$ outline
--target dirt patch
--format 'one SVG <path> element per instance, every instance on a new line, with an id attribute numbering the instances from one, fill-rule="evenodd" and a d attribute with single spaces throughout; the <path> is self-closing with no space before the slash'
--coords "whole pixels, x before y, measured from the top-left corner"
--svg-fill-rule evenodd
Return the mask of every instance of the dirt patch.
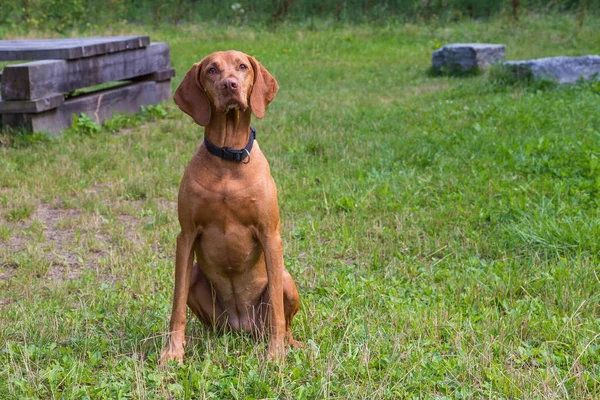
<path id="1" fill-rule="evenodd" d="M 44 235 L 48 241 L 55 243 L 59 249 L 63 249 L 67 243 L 73 242 L 75 228 L 72 226 L 67 227 L 62 225 L 65 221 L 73 220 L 74 221 L 80 219 L 82 214 L 79 210 L 59 208 L 52 208 L 46 205 L 39 205 L 32 216 L 44 225 Z"/>
<path id="2" fill-rule="evenodd" d="M 175 201 L 169 201 L 168 199 L 161 197 L 162 198 L 158 198 L 154 201 L 164 210 L 167 211 L 171 211 L 176 213 L 177 209 L 177 202 Z"/>
<path id="3" fill-rule="evenodd" d="M 11 260 L 20 257 L 19 253 L 26 252 L 41 263 L 48 266 L 47 271 L 40 276 L 54 280 L 66 280 L 79 279 L 85 269 L 93 269 L 102 277 L 109 281 L 115 281 L 115 277 L 98 270 L 100 266 L 99 259 L 106 256 L 114 245 L 106 228 L 115 225 L 115 220 L 108 220 L 100 215 L 84 215 L 81 210 L 62 208 L 59 203 L 52 205 L 38 204 L 31 217 L 24 221 L 8 223 L 13 232 L 8 240 L 0 243 L 0 280 L 10 279 L 17 271 L 17 264 Z M 116 224 L 124 226 L 125 238 L 134 241 L 139 222 L 138 218 L 128 215 L 117 215 Z"/>
<path id="4" fill-rule="evenodd" d="M 15 264 L 7 263 L 4 264 L 0 262 L 0 281 L 9 279 L 16 274 L 17 267 Z"/>

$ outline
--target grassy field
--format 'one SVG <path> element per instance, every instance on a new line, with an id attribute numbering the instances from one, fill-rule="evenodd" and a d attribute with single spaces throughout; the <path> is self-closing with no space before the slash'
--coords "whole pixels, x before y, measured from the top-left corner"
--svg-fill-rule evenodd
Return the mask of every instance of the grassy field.
<path id="1" fill-rule="evenodd" d="M 59 138 L 0 133 L 0 399 L 283 398 L 287 399 L 510 398 L 598 398 L 600 391 L 600 83 L 588 83 L 562 88 L 547 84 L 509 85 L 490 75 L 461 78 L 431 76 L 428 72 L 432 50 L 447 42 L 477 41 L 507 44 L 507 59 L 600 53 L 600 20 L 588 20 L 580 29 L 574 17 L 524 17 L 518 25 L 503 19 L 447 25 L 336 26 L 325 23 L 281 26 L 276 31 L 250 27 L 188 26 L 156 31 L 135 27 L 86 34 L 150 33 L 153 39 L 170 41 L 177 85 L 191 64 L 214 50 L 234 48 L 256 56 L 279 81 L 281 89 L 263 121 L 255 121 L 261 146 L 270 161 L 279 191 L 286 265 L 297 282 L 303 304 L 292 329 L 307 347 L 289 351 L 285 365 L 266 363 L 266 344 L 237 333 L 215 335 L 190 318 L 185 365 L 156 366 L 170 315 L 176 234 L 176 195 L 182 172 L 202 138 L 202 130 L 171 104 L 147 110 L 141 117 L 120 118 L 101 130 L 85 120 Z"/>

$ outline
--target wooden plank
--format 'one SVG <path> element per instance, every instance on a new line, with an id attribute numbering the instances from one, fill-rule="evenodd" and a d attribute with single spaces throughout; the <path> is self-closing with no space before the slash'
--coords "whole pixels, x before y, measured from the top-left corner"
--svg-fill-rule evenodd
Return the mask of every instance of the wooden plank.
<path id="1" fill-rule="evenodd" d="M 175 70 L 172 68 L 171 68 L 159 71 L 150 74 L 135 78 L 134 80 L 145 81 L 160 81 L 169 80 L 175 77 Z"/>
<path id="2" fill-rule="evenodd" d="M 38 60 L 53 59 L 75 59 L 146 47 L 150 42 L 149 36 L 114 36 L 112 37 L 72 38 L 58 39 L 14 40 L 0 40 L 0 61 Z"/>
<path id="3" fill-rule="evenodd" d="M 168 43 L 152 43 L 147 48 L 118 52 L 99 56 L 70 60 L 45 60 L 6 66 L 4 70 L 2 80 L 1 95 L 4 100 L 28 100 L 96 85 L 107 82 L 130 79 L 136 77 L 167 69 L 171 66 L 169 47 Z"/>
<path id="4" fill-rule="evenodd" d="M 0 114 L 5 113 L 37 113 L 56 108 L 64 104 L 64 94 L 55 94 L 47 97 L 31 100 L 9 101 L 3 101 L 0 97 Z"/>
<path id="5" fill-rule="evenodd" d="M 72 115 L 88 114 L 99 123 L 109 118 L 114 114 L 125 113 L 138 113 L 142 105 L 157 104 L 169 99 L 171 95 L 171 88 L 170 81 L 155 82 L 151 81 L 145 81 L 130 84 L 122 87 L 102 91 L 69 99 L 59 108 L 36 114 L 2 114 L 2 120 L 5 125 L 13 127 L 22 127 L 29 131 L 36 132 L 42 131 L 58 133 L 72 124 Z"/>

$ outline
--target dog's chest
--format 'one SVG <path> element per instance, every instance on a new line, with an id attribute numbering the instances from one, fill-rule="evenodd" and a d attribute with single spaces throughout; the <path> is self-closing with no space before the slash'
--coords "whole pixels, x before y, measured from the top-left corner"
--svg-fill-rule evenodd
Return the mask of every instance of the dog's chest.
<path id="1" fill-rule="evenodd" d="M 260 185 L 253 182 L 241 181 L 229 181 L 227 182 L 218 182 L 213 186 L 205 185 L 195 193 L 194 219 L 201 232 L 196 244 L 197 255 L 202 263 L 222 271 L 226 270 L 232 273 L 241 273 L 256 264 L 263 250 L 257 239 L 257 228 L 265 214 L 265 194 Z"/>
<path id="2" fill-rule="evenodd" d="M 255 227 L 257 223 L 257 213 L 255 209 L 255 199 L 245 196 L 221 196 L 213 199 L 207 200 L 200 219 L 201 233 L 197 243 L 197 248 L 200 252 L 199 256 L 204 259 L 204 263 L 224 271 L 226 270 L 233 273 L 241 272 L 247 269 L 250 265 L 254 265 L 260 255 L 261 249 L 257 239 Z"/>
<path id="3" fill-rule="evenodd" d="M 251 193 L 246 193 L 242 191 L 219 191 L 205 193 L 203 196 L 199 196 L 195 214 L 197 224 L 204 227 L 211 225 L 216 226 L 220 226 L 225 231 L 232 226 L 239 224 L 246 225 L 253 225 L 259 212 L 260 204 L 257 197 Z"/>

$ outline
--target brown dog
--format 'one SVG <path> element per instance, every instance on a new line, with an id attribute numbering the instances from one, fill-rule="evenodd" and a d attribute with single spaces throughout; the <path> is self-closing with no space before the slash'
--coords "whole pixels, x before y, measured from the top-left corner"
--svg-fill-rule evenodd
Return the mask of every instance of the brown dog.
<path id="1" fill-rule="evenodd" d="M 278 90 L 278 83 L 256 59 L 238 51 L 215 52 L 194 65 L 184 78 L 174 95 L 175 103 L 200 125 L 205 126 L 205 140 L 193 157 L 181 181 L 178 199 L 178 212 L 181 231 L 177 238 L 174 298 L 170 327 L 170 338 L 161 355 L 160 364 L 174 359 L 182 362 L 185 342 L 186 304 L 203 323 L 212 328 L 241 330 L 255 334 L 270 333 L 268 355 L 270 359 L 283 359 L 285 355 L 285 336 L 292 347 L 301 344 L 293 340 L 290 329 L 292 319 L 299 308 L 299 296 L 293 280 L 284 267 L 276 186 L 270 172 L 269 164 L 254 139 L 254 131 L 250 128 L 251 112 L 262 120 L 266 107 L 274 98 Z"/>

